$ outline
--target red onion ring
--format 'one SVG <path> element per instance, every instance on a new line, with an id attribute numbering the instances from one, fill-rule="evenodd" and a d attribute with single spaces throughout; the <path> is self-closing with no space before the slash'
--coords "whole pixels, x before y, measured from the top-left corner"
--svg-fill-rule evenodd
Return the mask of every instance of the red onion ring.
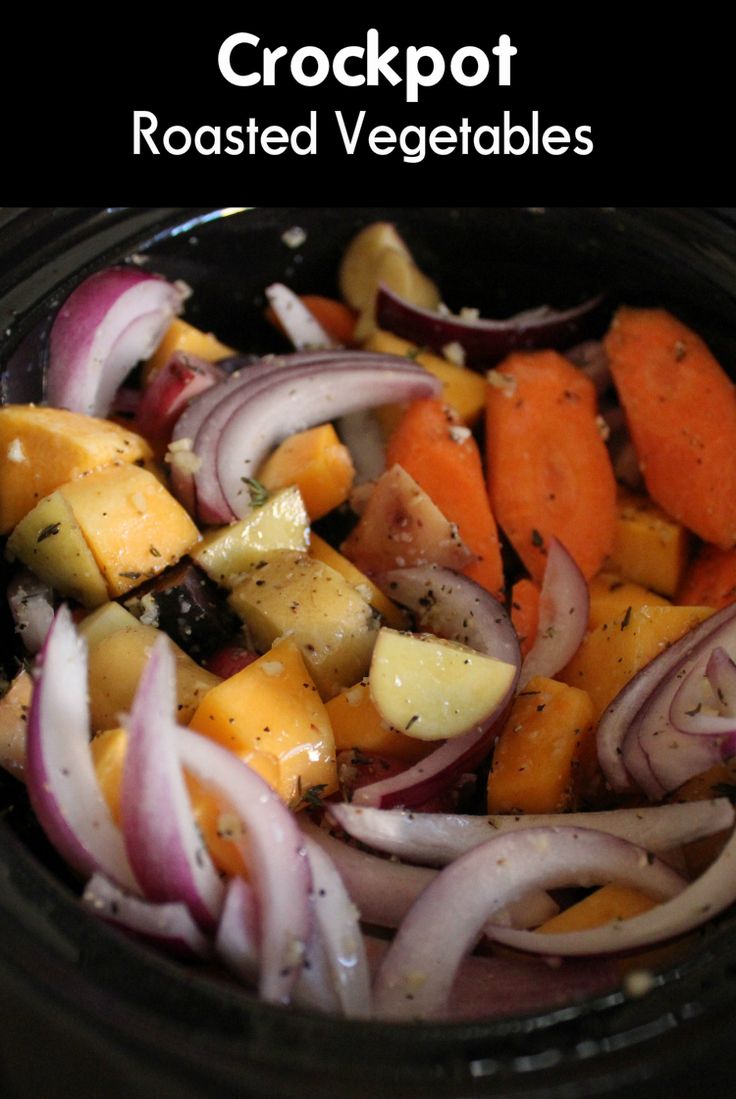
<path id="1" fill-rule="evenodd" d="M 190 290 L 182 284 L 173 285 L 162 278 L 135 267 L 114 267 L 96 273 L 80 284 L 59 309 L 51 329 L 49 339 L 49 358 L 46 376 L 46 398 L 49 405 L 95 416 L 104 416 L 110 408 L 117 388 L 136 363 L 149 357 L 158 345 L 173 317 L 179 313 Z"/>
<path id="2" fill-rule="evenodd" d="M 549 541 L 547 561 L 540 595 L 537 637 L 522 666 L 518 687 L 521 691 L 534 676 L 552 677 L 570 661 L 581 644 L 587 628 L 589 613 L 589 591 L 585 578 L 572 557 L 561 542 L 554 538 Z"/>
<path id="3" fill-rule="evenodd" d="M 311 875 L 299 828 L 293 816 L 269 785 L 253 770 L 220 745 L 184 728 L 178 731 L 180 761 L 185 770 L 221 798 L 243 822 L 243 838 L 237 841 L 248 866 L 251 883 L 255 891 L 261 927 L 261 971 L 259 989 L 260 997 L 269 1002 L 287 1003 L 299 975 L 305 950 L 310 937 L 311 921 L 309 898 Z"/>
<path id="4" fill-rule="evenodd" d="M 680 665 L 687 660 L 694 648 L 736 617 L 736 605 L 731 605 L 713 615 L 666 649 L 636 674 L 624 687 L 609 705 L 600 719 L 597 732 L 597 748 L 599 762 L 609 786 L 618 793 L 630 792 L 635 785 L 623 759 L 623 744 L 628 732 L 638 713 L 656 691 L 660 684 L 676 676 Z"/>
<path id="5" fill-rule="evenodd" d="M 222 906 L 224 888 L 193 817 L 190 800 L 179 760 L 179 728 L 172 718 L 176 705 L 175 668 L 168 640 L 163 636 L 156 641 L 140 679 L 130 714 L 121 719 L 128 736 L 121 788 L 122 827 L 129 859 L 148 899 L 158 901 L 179 901 L 186 904 L 194 917 L 205 929 L 214 927 Z"/>
<path id="6" fill-rule="evenodd" d="M 179 955 L 207 958 L 211 955 L 211 943 L 202 933 L 184 904 L 175 902 L 159 903 L 145 900 L 125 892 L 98 872 L 88 882 L 82 896 L 82 903 L 93 911 L 99 917 Z"/>
<path id="7" fill-rule="evenodd" d="M 442 870 L 417 901 L 402 924 L 378 972 L 374 988 L 375 1013 L 379 1018 L 412 1019 L 432 1017 L 444 1008 L 462 957 L 471 949 L 483 925 L 497 909 L 529 887 L 555 888 L 574 884 L 584 886 L 620 881 L 642 889 L 659 899 L 667 899 L 679 893 L 687 883 L 678 874 L 639 847 L 613 837 L 581 829 L 529 829 L 496 837 L 465 855 Z M 548 935 L 493 927 L 493 937 L 502 942 L 546 939 L 546 954 L 557 953 L 557 935 L 552 946 Z"/>
<path id="8" fill-rule="evenodd" d="M 268 391 L 240 395 L 217 443 L 216 469 L 222 493 L 235 516 L 243 517 L 250 510 L 250 496 L 242 481 L 243 476 L 254 476 L 269 450 L 281 440 L 294 433 L 351 412 L 381 404 L 436 395 L 442 387 L 439 381 L 420 367 L 399 358 L 387 356 L 383 365 L 373 366 L 366 362 L 363 353 L 353 353 L 343 367 L 303 372 L 285 370 L 273 379 Z M 200 453 L 205 464 L 209 457 Z"/>
<path id="9" fill-rule="evenodd" d="M 698 927 L 712 919 L 736 901 L 736 832 L 731 836 L 718 857 L 705 872 L 673 898 L 649 911 L 615 924 L 579 932 L 560 933 L 554 936 L 554 954 L 561 956 L 584 956 L 641 949 L 673 939 Z M 543 954 L 550 954 L 549 937 L 539 933 L 499 928 L 494 930 L 494 939 L 518 949 Z M 642 884 L 643 891 L 648 892 L 648 885 Z"/>
<path id="10" fill-rule="evenodd" d="M 437 875 L 437 871 L 381 858 L 351 846 L 333 837 L 307 820 L 303 820 L 301 826 L 306 835 L 328 856 L 338 872 L 362 919 L 367 923 L 389 928 L 398 927 L 415 901 Z M 520 928 L 535 927 L 558 912 L 559 908 L 545 891 L 532 888 L 500 910 L 494 913 L 493 920 L 507 926 Z M 330 805 L 330 811 L 337 807 Z"/>
<path id="11" fill-rule="evenodd" d="M 733 705 L 736 700 L 736 665 L 722 646 L 717 646 L 710 654 L 703 669 L 703 656 L 698 660 L 676 691 L 670 709 L 670 721 L 679 732 L 700 736 L 716 736 L 736 733 L 736 715 L 733 711 Z M 707 701 L 708 710 L 703 709 L 703 690 L 707 682 L 712 695 Z"/>
<path id="12" fill-rule="evenodd" d="M 342 1012 L 346 1017 L 367 1018 L 371 1013 L 371 994 L 369 970 L 357 911 L 337 869 L 322 847 L 308 837 L 304 838 L 312 875 L 312 895 L 316 926 L 324 946 L 333 984 Z"/>
<path id="13" fill-rule="evenodd" d="M 594 297 L 573 308 L 559 311 L 544 306 L 519 313 L 507 320 L 469 319 L 459 316 L 445 315 L 414 305 L 399 296 L 382 283 L 377 293 L 375 311 L 378 326 L 415 343 L 441 353 L 448 344 L 459 343 L 465 352 L 465 360 L 468 365 L 483 367 L 518 349 L 559 348 L 579 340 L 584 321 L 602 304 L 603 295 Z"/>
<path id="14" fill-rule="evenodd" d="M 329 804 L 330 815 L 352 837 L 383 852 L 414 862 L 435 866 L 443 866 L 496 835 L 533 827 L 560 827 L 587 828 L 626 840 L 655 853 L 661 853 L 732 827 L 736 816 L 735 810 L 726 797 L 707 801 L 674 803 L 660 806 L 570 814 L 469 816 L 458 814 L 413 813 L 409 811 L 373 809 L 344 804 Z"/>
<path id="15" fill-rule="evenodd" d="M 286 336 L 297 350 L 333 349 L 336 345 L 314 315 L 291 289 L 280 283 L 274 283 L 266 288 L 266 297 Z"/>
<path id="16" fill-rule="evenodd" d="M 494 658 L 519 667 L 521 663 L 518 639 L 505 608 L 483 588 L 472 580 L 449 569 L 431 565 L 392 570 L 377 577 L 376 581 L 392 599 L 409 609 L 415 618 L 418 630 L 432 633 L 442 638 L 458 642 Z"/>
<path id="17" fill-rule="evenodd" d="M 40 655 L 28 719 L 25 776 L 32 807 L 47 836 L 69 865 L 87 879 L 98 870 L 132 893 L 140 891 L 124 847 L 122 835 L 113 821 L 98 784 L 89 746 L 90 732 L 87 696 L 87 649 L 76 632 L 68 607 L 62 605 L 57 612 Z"/>

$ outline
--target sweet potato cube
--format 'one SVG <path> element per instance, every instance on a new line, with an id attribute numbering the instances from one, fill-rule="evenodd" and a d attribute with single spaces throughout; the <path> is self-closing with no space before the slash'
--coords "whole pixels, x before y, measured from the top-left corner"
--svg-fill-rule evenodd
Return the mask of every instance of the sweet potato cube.
<path id="1" fill-rule="evenodd" d="M 644 496 L 638 496 L 620 489 L 618 499 L 618 509 L 613 548 L 606 566 L 629 580 L 667 596 L 673 596 L 679 587 L 687 565 L 690 537 L 687 530 Z"/>
<path id="2" fill-rule="evenodd" d="M 290 436 L 282 442 L 259 469 L 257 478 L 269 491 L 297 485 L 310 519 L 317 520 L 347 500 L 354 480 L 355 472 L 349 450 L 340 441 L 332 424 L 327 423 Z"/>
<path id="3" fill-rule="evenodd" d="M 187 513 L 168 491 L 146 470 L 130 465 L 102 469 L 64 485 L 59 490 L 70 507 L 105 579 L 110 597 L 120 596 L 143 581 L 157 575 L 184 555 L 199 540 L 199 532 Z"/>
<path id="4" fill-rule="evenodd" d="M 63 484 L 92 470 L 117 463 L 128 463 L 150 458 L 152 453 L 148 443 L 137 434 L 109 421 L 91 417 L 65 410 L 31 405 L 7 405 L 0 409 L 0 463 L 2 470 L 0 481 L 0 534 L 6 534 L 41 500 Z"/>
<path id="5" fill-rule="evenodd" d="M 620 616 L 602 623 L 587 633 L 576 654 L 559 676 L 564 683 L 584 689 L 592 699 L 595 722 L 599 720 L 606 707 L 631 678 L 637 672 L 671 644 L 712 614 L 712 608 L 644 605 L 637 609 L 629 608 Z"/>
<path id="6" fill-rule="evenodd" d="M 496 745 L 487 788 L 489 813 L 545 813 L 562 812 L 576 807 L 582 788 L 590 777 L 589 770 L 594 747 L 593 707 L 586 692 L 544 677 L 534 677 L 516 699 Z"/>
<path id="7" fill-rule="evenodd" d="M 209 362 L 215 362 L 220 359 L 229 357 L 236 353 L 233 349 L 223 344 L 212 333 L 206 333 L 180 318 L 174 318 L 153 355 L 144 365 L 143 375 L 146 385 L 168 361 L 175 352 L 187 353 Z"/>
<path id="8" fill-rule="evenodd" d="M 280 641 L 267 653 L 235 675 L 223 681 L 203 698 L 190 723 L 190 727 L 217 741 L 240 756 L 254 751 L 267 753 L 278 761 L 279 779 L 276 788 L 283 800 L 294 806 L 300 804 L 310 788 L 318 787 L 320 794 L 331 794 L 337 789 L 337 777 L 335 743 L 328 714 L 310 677 L 298 648 L 291 638 Z"/>

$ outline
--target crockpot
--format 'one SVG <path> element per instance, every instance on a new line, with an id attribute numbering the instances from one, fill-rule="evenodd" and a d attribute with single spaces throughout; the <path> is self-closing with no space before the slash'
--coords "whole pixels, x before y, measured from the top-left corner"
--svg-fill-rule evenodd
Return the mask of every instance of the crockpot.
<path id="1" fill-rule="evenodd" d="M 268 1005 L 207 969 L 182 966 L 98 922 L 77 904 L 78 887 L 47 846 L 27 808 L 23 787 L 8 775 L 0 777 L 0 1077 L 4 1097 L 61 1096 L 249 1097 L 371 1099 L 383 1093 L 394 1098 L 468 1099 L 477 1096 L 571 1099 L 578 1096 L 661 1096 L 689 1087 L 732 1089 L 736 1063 L 732 1033 L 736 1018 L 736 923 L 730 915 L 693 936 L 689 952 L 659 973 L 647 995 L 631 999 L 622 991 L 541 1014 L 466 1023 L 398 1024 L 346 1021 Z M 433 273 L 451 306 L 474 305 L 487 315 L 503 315 L 541 303 L 564 306 L 602 289 L 609 303 L 664 304 L 703 335 L 726 366 L 736 372 L 736 226 L 732 211 L 692 209 L 299 209 L 66 208 L 5 210 L 0 215 L 0 397 L 4 402 L 40 399 L 48 318 L 84 275 L 130 257 L 193 287 L 186 317 L 245 351 L 266 351 L 274 337 L 262 318 L 262 287 L 279 278 L 300 291 L 335 292 L 335 274 L 341 250 L 359 225 L 378 219 L 395 221 L 424 269 Z M 12 627 L 3 609 L 0 638 L 8 653 L 12 645 Z M 287 229 L 302 228 L 299 248 Z"/>

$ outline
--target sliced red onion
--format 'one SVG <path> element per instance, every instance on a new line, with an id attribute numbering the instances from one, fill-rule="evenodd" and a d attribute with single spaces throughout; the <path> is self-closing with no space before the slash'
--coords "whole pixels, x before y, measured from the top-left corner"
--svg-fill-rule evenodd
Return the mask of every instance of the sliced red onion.
<path id="1" fill-rule="evenodd" d="M 700 736 L 722 736 L 736 733 L 736 715 L 733 711 L 733 703 L 736 699 L 736 666 L 724 648 L 718 645 L 710 654 L 703 668 L 703 656 L 697 661 L 676 691 L 670 709 L 670 721 L 679 732 Z"/>
<path id="2" fill-rule="evenodd" d="M 521 691 L 534 676 L 552 677 L 570 661 L 581 644 L 587 628 L 589 613 L 589 591 L 585 578 L 572 557 L 560 541 L 554 538 L 549 541 L 547 561 L 539 600 L 539 619 L 536 638 L 522 665 L 518 687 Z"/>
<path id="3" fill-rule="evenodd" d="M 215 951 L 225 964 L 247 984 L 257 986 L 260 967 L 260 934 L 258 910 L 254 890 L 242 877 L 233 877 L 227 886 L 215 937 Z"/>
<path id="4" fill-rule="evenodd" d="M 207 928 L 214 927 L 222 907 L 224 888 L 192 815 L 191 804 L 179 759 L 180 730 L 173 718 L 176 706 L 175 667 L 168 639 L 163 635 L 155 644 L 140 680 L 130 714 L 122 718 L 128 737 L 121 789 L 122 824 L 128 856 L 147 898 L 156 901 L 179 901 L 186 904 L 197 921 Z"/>
<path id="5" fill-rule="evenodd" d="M 285 370 L 273 378 L 268 390 L 250 393 L 242 392 L 233 404 L 232 412 L 217 443 L 215 458 L 217 477 L 224 496 L 235 517 L 243 517 L 250 510 L 250 494 L 242 479 L 254 476 L 269 450 L 287 436 L 348 413 L 380 404 L 437 395 L 441 388 L 440 382 L 417 365 L 395 357 L 386 356 L 384 364 L 372 367 L 359 352 L 346 357 L 346 364 L 341 368 L 309 372 Z M 204 465 L 212 461 L 212 456 L 200 452 L 197 448 Z"/>
<path id="6" fill-rule="evenodd" d="M 228 967 L 249 986 L 257 987 L 260 970 L 260 930 L 256 899 L 252 887 L 243 878 L 235 877 L 229 882 L 216 936 L 215 948 L 218 955 Z M 315 924 L 305 950 L 302 969 L 292 992 L 292 1003 L 297 1006 L 329 1013 L 340 1014 L 340 1006 L 333 982 L 322 935 Z"/>
<path id="7" fill-rule="evenodd" d="M 736 664 L 722 647 L 717 646 L 711 654 L 706 670 L 706 674 L 709 680 L 715 696 L 716 702 L 721 712 L 726 715 L 736 715 Z"/>
<path id="8" fill-rule="evenodd" d="M 518 949 L 537 953 L 564 956 L 586 956 L 635 950 L 662 943 L 687 933 L 712 919 L 736 901 L 736 833 L 733 833 L 718 857 L 702 875 L 671 899 L 647 912 L 613 924 L 584 931 L 554 934 L 554 951 L 550 951 L 550 937 L 540 933 L 496 928 L 493 933 L 496 940 Z M 650 887 L 642 882 L 641 889 L 650 893 Z"/>
<path id="9" fill-rule="evenodd" d="M 274 283 L 266 288 L 266 296 L 285 334 L 297 350 L 333 349 L 336 345 L 314 315 L 294 292 L 281 283 Z"/>
<path id="10" fill-rule="evenodd" d="M 494 724 L 483 724 L 468 732 L 446 741 L 418 763 L 396 775 L 357 789 L 353 797 L 353 804 L 385 809 L 401 806 L 410 808 L 421 804 L 447 788 L 460 774 L 476 767 L 488 750 L 503 722 L 506 712 L 506 708 L 496 712 Z"/>
<path id="11" fill-rule="evenodd" d="M 389 928 L 398 927 L 417 898 L 437 875 L 435 870 L 384 859 L 360 850 L 333 837 L 304 818 L 301 825 L 306 835 L 324 851 L 336 868 L 362 919 L 367 923 Z M 493 914 L 493 919 L 506 926 L 521 928 L 534 927 L 556 914 L 560 909 L 545 890 L 531 889 Z"/>
<path id="12" fill-rule="evenodd" d="M 658 854 L 732 827 L 736 814 L 728 798 L 706 800 L 640 808 L 569 814 L 472 816 L 457 814 L 414 813 L 407 811 L 374 809 L 344 804 L 329 804 L 330 816 L 355 839 L 399 858 L 433 866 L 443 866 L 496 835 L 528 828 L 547 827 L 586 828 L 627 840 Z"/>
<path id="13" fill-rule="evenodd" d="M 441 353 L 448 344 L 459 343 L 465 353 L 465 364 L 472 366 L 485 366 L 500 359 L 513 350 L 524 349 L 565 347 L 578 340 L 586 322 L 603 301 L 603 297 L 598 295 L 573 308 L 559 311 L 544 306 L 521 312 L 506 320 L 471 319 L 449 314 L 445 315 L 414 305 L 399 296 L 382 283 L 376 298 L 376 318 L 378 326 L 415 343 Z"/>
<path id="14" fill-rule="evenodd" d="M 571 960 L 553 965 L 542 959 L 537 960 L 479 956 L 468 956 L 461 961 L 445 1010 L 433 1017 L 446 1021 L 497 1018 L 544 1012 L 607 993 L 620 985 L 620 974 L 615 962 L 608 960 Z M 389 942 L 366 935 L 366 947 L 371 968 L 376 972 L 389 946 Z"/>
<path id="15" fill-rule="evenodd" d="M 371 993 L 368 966 L 357 912 L 337 868 L 321 846 L 310 838 L 304 837 L 312 875 L 312 896 L 316 922 L 326 953 L 333 983 L 342 1012 L 347 1017 L 368 1017 L 371 1012 Z"/>
<path id="16" fill-rule="evenodd" d="M 695 775 L 736 754 L 736 731 L 733 726 L 722 735 L 690 735 L 678 732 L 670 718 L 672 704 L 680 686 L 693 669 L 699 668 L 702 676 L 714 647 L 721 646 L 736 651 L 736 618 L 733 606 L 724 609 L 731 614 L 723 617 L 724 611 L 712 616 L 686 635 L 689 643 L 676 666 L 660 681 L 635 715 L 622 744 L 623 762 L 632 777 L 651 800 L 657 800 Z"/>
<path id="17" fill-rule="evenodd" d="M 33 655 L 41 650 L 54 618 L 53 590 L 49 584 L 39 579 L 27 570 L 22 570 L 11 579 L 7 590 L 8 602 L 15 625 L 15 630 L 20 636 L 26 651 Z"/>
<path id="18" fill-rule="evenodd" d="M 185 905 L 181 903 L 159 903 L 145 900 L 125 892 L 103 875 L 98 873 L 89 880 L 82 896 L 82 902 L 98 916 L 107 921 L 143 937 L 154 944 L 179 955 L 207 958 L 211 955 L 211 944 L 198 927 Z"/>
<path id="19" fill-rule="evenodd" d="M 458 642 L 503 662 L 520 666 L 521 660 L 518 640 L 505 608 L 483 588 L 472 580 L 449 569 L 431 565 L 389 571 L 376 579 L 379 584 L 392 599 L 409 609 L 416 619 L 417 629 L 432 633 L 442 638 Z"/>
<path id="20" fill-rule="evenodd" d="M 137 362 L 149 357 L 155 350 L 174 316 L 178 314 L 190 290 L 182 284 L 171 284 L 164 279 L 135 267 L 114 267 L 96 273 L 79 285 L 60 308 L 52 326 L 49 339 L 49 357 L 46 378 L 46 399 L 50 405 L 96 416 L 104 416 L 109 409 L 119 385 Z"/>
<path id="21" fill-rule="evenodd" d="M 174 426 L 186 407 L 195 397 L 209 389 L 227 376 L 219 367 L 195 356 L 177 351 L 156 373 L 142 394 L 136 413 L 136 430 L 149 441 L 165 444 L 170 439 Z"/>
<path id="22" fill-rule="evenodd" d="M 403 922 L 377 974 L 373 995 L 377 1017 L 406 1019 L 431 1017 L 444 1009 L 462 958 L 472 947 L 484 924 L 497 910 L 529 888 L 558 888 L 571 885 L 587 887 L 617 881 L 642 889 L 656 899 L 669 899 L 685 889 L 685 880 L 642 848 L 610 836 L 582 829 L 528 829 L 496 837 L 447 866 L 426 889 Z M 557 935 L 552 949 L 548 936 L 496 927 L 492 933 L 498 941 L 547 938 L 546 954 L 557 953 Z"/>
<path id="23" fill-rule="evenodd" d="M 113 821 L 98 784 L 89 746 L 90 732 L 87 692 L 87 649 L 77 634 L 68 608 L 64 604 L 57 612 L 41 652 L 28 720 L 25 777 L 33 809 L 49 839 L 68 863 L 87 879 L 98 870 L 126 889 L 135 892 L 140 890 L 127 856 L 120 831 Z"/>
<path id="24" fill-rule="evenodd" d="M 608 783 L 614 791 L 621 793 L 630 791 L 635 786 L 623 758 L 623 743 L 631 726 L 639 711 L 662 683 L 680 675 L 680 665 L 687 660 L 694 648 L 736 617 L 736 604 L 725 608 L 709 618 L 670 646 L 637 673 L 624 687 L 606 709 L 599 722 L 597 733 L 597 748 L 599 762 Z"/>
<path id="25" fill-rule="evenodd" d="M 337 427 L 340 438 L 349 451 L 355 468 L 355 484 L 358 485 L 377 480 L 386 469 L 386 450 L 382 427 L 372 410 L 363 410 L 339 417 Z"/>
<path id="26" fill-rule="evenodd" d="M 309 896 L 311 885 L 310 871 L 301 833 L 294 817 L 267 783 L 255 772 L 226 749 L 196 733 L 180 728 L 178 733 L 181 765 L 200 782 L 217 795 L 243 823 L 243 838 L 237 842 L 249 868 L 250 880 L 255 891 L 261 925 L 261 971 L 259 989 L 261 998 L 269 1002 L 287 1003 L 300 972 L 306 944 L 310 938 L 311 922 Z"/>
<path id="27" fill-rule="evenodd" d="M 188 439 L 195 455 L 196 473 L 174 463 L 172 467 L 174 490 L 190 511 L 196 505 L 203 522 L 230 522 L 238 516 L 227 499 L 220 481 L 220 470 L 231 462 L 237 463 L 230 471 L 241 515 L 247 513 L 251 498 L 244 481 L 255 476 L 261 461 L 271 447 L 288 435 L 351 410 L 349 399 L 344 390 L 351 385 L 345 372 L 359 367 L 364 401 L 357 407 L 420 395 L 434 395 L 440 384 L 421 368 L 395 356 L 341 351 L 305 352 L 264 360 L 234 375 L 194 401 L 176 424 L 173 434 L 174 442 Z M 240 447 L 251 444 L 247 437 L 238 441 L 237 428 L 230 436 L 235 453 L 220 454 L 223 432 L 244 415 L 243 430 L 252 432 L 258 453 L 239 453 Z M 306 409 L 292 408 L 289 413 L 286 406 L 300 401 L 298 384 L 302 384 L 302 376 L 308 389 L 319 379 L 324 391 L 305 420 Z M 380 384 L 366 397 L 364 372 L 370 369 L 377 373 Z M 250 421 L 247 414 L 250 404 L 258 399 L 257 416 L 268 415 L 264 423 Z M 333 392 L 339 388 L 342 392 L 342 404 L 333 400 Z M 261 429 L 267 425 L 266 437 Z"/>

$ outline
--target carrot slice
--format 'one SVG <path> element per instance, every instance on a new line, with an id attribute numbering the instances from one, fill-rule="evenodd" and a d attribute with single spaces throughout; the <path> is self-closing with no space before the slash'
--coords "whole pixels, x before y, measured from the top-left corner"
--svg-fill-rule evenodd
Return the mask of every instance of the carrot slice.
<path id="1" fill-rule="evenodd" d="M 588 580 L 599 571 L 612 548 L 616 521 L 616 488 L 611 462 L 598 427 L 593 383 L 563 357 L 554 351 L 512 353 L 490 376 L 486 404 L 486 440 L 489 492 L 496 519 L 534 579 L 541 583 L 545 571 L 547 546 L 553 536 L 564 544 Z"/>
<path id="2" fill-rule="evenodd" d="M 726 549 L 736 545 L 736 389 L 700 337 L 663 309 L 620 308 L 604 341 L 615 384 L 628 419 L 628 424 L 649 494 L 666 512 L 705 540 Z"/>
<path id="3" fill-rule="evenodd" d="M 683 579 L 677 598 L 679 604 L 709 606 L 718 610 L 736 601 L 736 549 L 723 550 L 711 545 L 704 545 L 690 564 Z"/>
<path id="4" fill-rule="evenodd" d="M 463 572 L 497 597 L 501 596 L 503 585 L 503 573 L 498 533 L 486 492 L 480 455 L 476 442 L 455 411 L 438 398 L 414 401 L 410 404 L 389 441 L 387 451 L 387 466 L 399 464 L 412 476 L 450 522 L 455 523 L 463 541 L 477 559 L 464 568 Z"/>

